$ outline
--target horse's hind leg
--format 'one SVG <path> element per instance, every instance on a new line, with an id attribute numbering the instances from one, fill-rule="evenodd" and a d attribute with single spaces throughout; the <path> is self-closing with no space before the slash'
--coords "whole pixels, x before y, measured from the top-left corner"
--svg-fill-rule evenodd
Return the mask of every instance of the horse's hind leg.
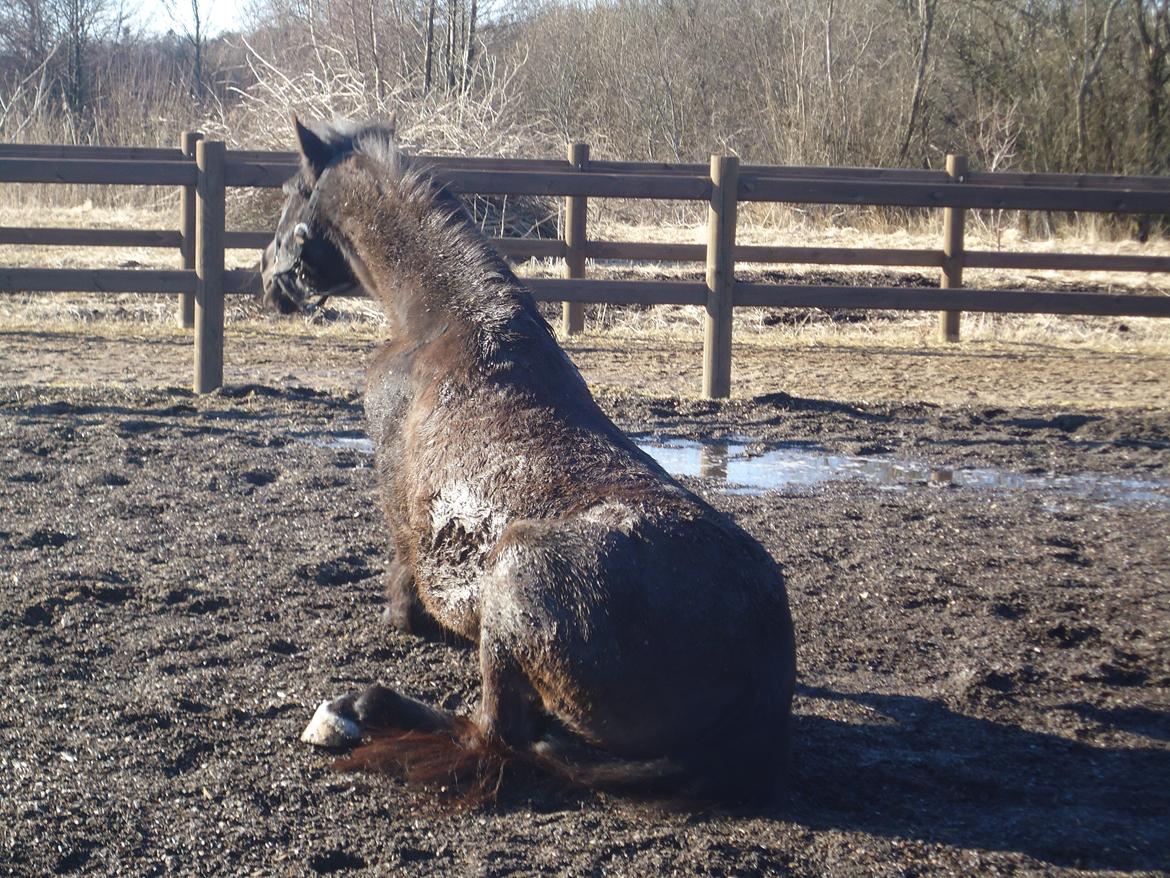
<path id="1" fill-rule="evenodd" d="M 538 697 L 527 677 L 508 649 L 495 642 L 488 632 L 481 634 L 480 657 L 482 680 L 481 702 L 475 717 L 475 723 L 484 738 L 499 741 L 512 748 L 519 750 L 527 749 L 538 736 L 539 717 L 544 713 Z"/>
<path id="2" fill-rule="evenodd" d="M 301 737 L 302 741 L 320 746 L 339 747 L 356 744 L 365 732 L 392 731 L 436 732 L 454 730 L 457 723 L 454 715 L 399 693 L 381 684 L 373 684 L 362 692 L 347 695 L 321 704 Z M 509 653 L 488 640 L 481 644 L 482 698 L 474 722 L 482 738 L 497 740 L 516 748 L 528 747 L 538 735 L 536 718 L 542 713 L 537 696 L 519 666 L 509 657 Z"/>
<path id="3" fill-rule="evenodd" d="M 380 684 L 373 684 L 362 692 L 348 695 L 321 704 L 309 725 L 302 734 L 301 740 L 307 743 L 329 747 L 342 747 L 358 743 L 365 732 L 383 730 L 433 732 L 453 729 L 456 723 L 453 715 L 401 694 Z"/>
<path id="4" fill-rule="evenodd" d="M 453 715 L 430 706 L 418 700 L 403 695 L 388 687 L 376 683 L 370 686 L 359 695 L 346 696 L 332 703 L 341 711 L 348 713 L 365 729 L 391 729 L 405 731 L 437 731 L 451 728 L 453 724 Z"/>
<path id="5" fill-rule="evenodd" d="M 550 718 L 529 674 L 533 653 L 546 639 L 538 624 L 542 609 L 532 606 L 532 596 L 541 594 L 541 581 L 546 572 L 523 545 L 533 531 L 549 529 L 545 523 L 519 522 L 510 526 L 500 542 L 506 549 L 505 556 L 489 574 L 481 590 L 479 653 L 482 684 L 481 702 L 475 717 L 476 726 L 485 739 L 500 742 L 515 750 L 527 750 L 544 732 Z"/>
<path id="6" fill-rule="evenodd" d="M 348 695 L 321 704 L 301 737 L 303 742 L 326 747 L 342 747 L 357 744 L 367 732 L 428 732 L 455 731 L 461 722 L 452 714 L 433 707 L 380 684 L 373 684 L 362 692 Z M 483 686 L 480 706 L 474 717 L 475 736 L 482 740 L 494 740 L 517 749 L 527 749 L 542 732 L 543 710 L 534 689 L 509 650 L 489 636 L 481 642 L 480 653 Z M 462 729 L 468 729 L 464 719 Z"/>

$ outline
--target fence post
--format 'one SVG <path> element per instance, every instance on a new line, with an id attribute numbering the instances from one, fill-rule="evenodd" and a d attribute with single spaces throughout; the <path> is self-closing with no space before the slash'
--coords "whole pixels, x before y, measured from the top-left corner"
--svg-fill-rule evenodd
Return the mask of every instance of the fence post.
<path id="1" fill-rule="evenodd" d="M 941 289 L 958 289 L 963 287 L 963 259 L 966 209 L 962 208 L 944 208 L 943 270 L 940 285 Z M 941 311 L 939 315 L 939 339 L 944 342 L 958 342 L 960 338 L 960 311 Z M 965 182 L 968 169 L 967 156 L 948 154 L 946 162 L 947 172 L 953 182 L 958 183 Z"/>
<path id="2" fill-rule="evenodd" d="M 706 280 L 708 291 L 704 329 L 703 397 L 710 399 L 730 397 L 733 297 L 735 282 L 734 248 L 735 244 L 739 161 L 737 157 L 712 155 L 710 164 L 711 192 L 708 221 L 708 238 L 706 264 Z"/>
<path id="3" fill-rule="evenodd" d="M 564 270 L 564 278 L 581 278 L 585 277 L 586 250 L 587 196 L 567 196 L 565 203 L 565 221 L 564 232 L 566 248 Z M 562 302 L 562 329 L 565 336 L 578 334 L 584 331 L 584 302 Z M 575 142 L 568 145 L 567 158 L 570 165 L 577 170 L 586 170 L 589 159 L 589 144 Z"/>
<path id="4" fill-rule="evenodd" d="M 224 142 L 200 140 L 195 147 L 198 172 L 196 203 L 195 268 L 197 279 L 195 299 L 195 340 L 193 389 L 197 393 L 207 393 L 223 385 L 224 288 L 225 179 L 224 175 L 225 147 Z"/>
<path id="5" fill-rule="evenodd" d="M 196 194 L 194 185 L 180 187 L 180 233 L 182 237 L 180 247 L 180 268 L 191 272 L 195 267 L 195 206 Z M 194 294 L 181 292 L 178 316 L 179 324 L 185 328 L 191 328 L 194 324 Z M 195 161 L 196 143 L 203 138 L 202 132 L 182 132 L 179 147 L 181 154 L 191 161 Z"/>

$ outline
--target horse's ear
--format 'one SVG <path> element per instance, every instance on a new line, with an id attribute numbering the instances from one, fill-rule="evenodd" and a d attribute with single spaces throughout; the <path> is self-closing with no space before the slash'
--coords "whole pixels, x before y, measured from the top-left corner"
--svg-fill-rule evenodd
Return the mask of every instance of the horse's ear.
<path id="1" fill-rule="evenodd" d="M 330 145 L 310 129 L 301 123 L 294 112 L 292 119 L 304 170 L 314 181 L 322 173 L 333 157 L 333 150 Z"/>
<path id="2" fill-rule="evenodd" d="M 391 113 L 391 115 L 386 125 L 386 127 L 392 139 L 396 139 L 397 119 L 397 112 Z"/>

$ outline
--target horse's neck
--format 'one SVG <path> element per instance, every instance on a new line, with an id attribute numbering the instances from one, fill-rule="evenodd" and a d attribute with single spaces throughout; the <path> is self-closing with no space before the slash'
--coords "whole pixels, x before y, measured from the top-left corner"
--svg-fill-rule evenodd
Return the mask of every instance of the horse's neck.
<path id="1" fill-rule="evenodd" d="M 336 210 L 342 230 L 366 276 L 359 278 L 381 304 L 391 324 L 391 335 L 412 363 L 411 372 L 419 378 L 418 367 L 435 379 L 441 375 L 492 376 L 491 380 L 528 388 L 536 398 L 590 398 L 584 382 L 557 344 L 529 296 L 507 266 L 471 227 L 447 220 L 446 205 L 425 200 L 431 195 L 421 188 L 414 193 L 419 199 L 389 197 L 378 200 L 371 211 Z"/>
<path id="2" fill-rule="evenodd" d="M 352 245 L 356 259 L 366 277 L 360 278 L 384 309 L 395 337 L 422 340 L 448 332 L 483 349 L 498 347 L 505 339 L 514 337 L 517 323 L 524 323 L 526 307 L 525 296 L 508 268 L 478 240 L 473 230 L 420 228 L 417 218 L 398 216 L 391 208 L 379 213 L 380 223 L 357 217 L 342 220 L 342 230 Z"/>

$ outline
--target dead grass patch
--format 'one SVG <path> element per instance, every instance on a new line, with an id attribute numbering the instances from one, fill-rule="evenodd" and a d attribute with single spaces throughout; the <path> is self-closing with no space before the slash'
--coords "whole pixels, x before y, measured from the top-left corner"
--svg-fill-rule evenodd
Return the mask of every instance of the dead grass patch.
<path id="1" fill-rule="evenodd" d="M 857 347 L 935 344 L 935 315 L 927 313 L 877 312 L 828 314 L 812 309 L 736 309 L 736 340 L 765 346 L 806 347 L 829 344 Z M 1136 318 L 1108 318 L 1037 315 L 964 314 L 963 341 L 972 344 L 1022 343 L 1152 353 L 1170 351 L 1170 321 Z M 76 326 L 116 334 L 152 324 L 169 331 L 176 318 L 176 297 L 163 295 L 50 293 L 0 295 L 0 325 L 10 329 Z M 939 246 L 938 230 L 925 221 L 891 232 L 864 213 L 852 217 L 858 224 L 817 225 L 795 210 L 765 210 L 753 205 L 740 226 L 737 238 L 745 244 L 903 249 L 927 249 Z M 231 296 L 225 316 L 231 332 L 257 331 L 285 336 L 377 338 L 383 334 L 384 318 L 371 301 L 333 300 L 328 319 L 274 320 L 249 297 Z M 1028 240 L 1015 229 L 973 221 L 968 238 L 969 248 L 1035 252 L 1108 253 L 1170 256 L 1170 241 L 1112 240 L 1109 224 L 1080 223 L 1074 234 L 1041 240 Z M 640 339 L 695 341 L 702 338 L 703 310 L 692 306 L 622 307 L 587 305 L 587 332 L 634 341 Z M 87 228 L 175 228 L 175 210 L 136 206 L 109 208 L 86 203 L 74 206 L 26 207 L 0 206 L 0 225 Z M 1170 295 L 1170 275 L 1048 271 L 1018 272 L 971 270 L 966 274 L 970 286 L 994 288 L 1063 288 Z M 38 247 L 0 246 L 0 266 L 171 268 L 177 264 L 177 252 L 168 248 Z M 740 267 L 743 278 L 780 273 L 785 281 L 865 285 L 933 283 L 935 272 L 931 269 L 752 264 Z M 707 233 L 699 211 L 678 209 L 674 220 L 648 225 L 624 221 L 618 211 L 595 210 L 590 235 L 603 240 L 703 243 Z M 609 260 L 589 264 L 591 276 L 621 278 L 700 279 L 704 268 L 698 263 L 638 264 Z M 520 276 L 558 276 L 562 268 L 556 260 L 532 260 L 518 267 Z M 257 252 L 237 249 L 226 254 L 229 269 L 255 266 Z M 559 306 L 545 306 L 545 313 L 555 324 Z"/>

